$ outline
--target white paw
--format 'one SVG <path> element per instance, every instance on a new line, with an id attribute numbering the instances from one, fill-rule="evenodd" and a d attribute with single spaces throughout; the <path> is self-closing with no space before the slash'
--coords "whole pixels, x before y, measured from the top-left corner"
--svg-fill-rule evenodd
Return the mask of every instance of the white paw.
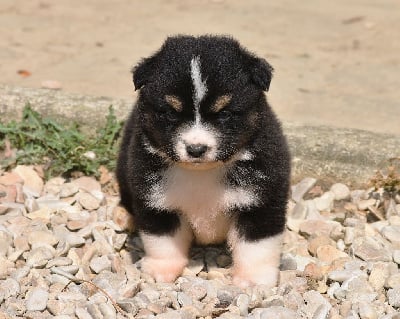
<path id="1" fill-rule="evenodd" d="M 265 265 L 258 265 L 258 267 L 244 269 L 242 268 L 233 268 L 233 284 L 242 288 L 245 288 L 250 286 L 259 285 L 264 285 L 271 288 L 277 285 L 279 278 L 279 268 L 271 266 Z"/>
<path id="2" fill-rule="evenodd" d="M 141 264 L 142 271 L 149 274 L 158 282 L 173 282 L 177 277 L 181 275 L 185 266 L 187 265 L 188 261 L 187 259 L 166 259 L 162 258 L 143 257 Z"/>

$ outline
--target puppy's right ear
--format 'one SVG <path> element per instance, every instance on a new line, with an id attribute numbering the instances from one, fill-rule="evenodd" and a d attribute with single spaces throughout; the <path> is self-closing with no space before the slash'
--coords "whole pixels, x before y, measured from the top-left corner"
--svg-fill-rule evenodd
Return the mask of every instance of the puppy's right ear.
<path id="1" fill-rule="evenodd" d="M 135 86 L 135 91 L 139 89 L 146 84 L 147 84 L 150 79 L 154 74 L 156 67 L 157 60 L 157 56 L 155 54 L 154 56 L 147 58 L 144 59 L 137 65 L 132 69 L 134 86 Z"/>

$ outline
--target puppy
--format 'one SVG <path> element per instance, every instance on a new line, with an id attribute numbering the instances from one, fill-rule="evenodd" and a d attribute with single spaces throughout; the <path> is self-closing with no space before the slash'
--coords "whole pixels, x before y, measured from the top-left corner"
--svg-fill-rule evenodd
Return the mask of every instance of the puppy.
<path id="1" fill-rule="evenodd" d="M 142 261 L 142 270 L 152 275 L 157 281 L 170 282 L 175 280 L 182 272 L 188 261 L 188 252 L 192 241 L 205 245 L 227 241 L 233 256 L 233 283 L 242 287 L 257 284 L 276 285 L 279 273 L 281 238 L 285 223 L 285 214 L 289 188 L 290 160 L 287 144 L 278 121 L 267 102 L 264 93 L 269 88 L 273 68 L 264 60 L 248 52 L 233 38 L 216 36 L 177 36 L 168 38 L 159 51 L 150 57 L 143 60 L 133 70 L 133 80 L 136 90 L 140 89 L 138 100 L 126 124 L 117 166 L 117 177 L 120 187 L 122 205 L 134 216 L 146 253 Z"/>

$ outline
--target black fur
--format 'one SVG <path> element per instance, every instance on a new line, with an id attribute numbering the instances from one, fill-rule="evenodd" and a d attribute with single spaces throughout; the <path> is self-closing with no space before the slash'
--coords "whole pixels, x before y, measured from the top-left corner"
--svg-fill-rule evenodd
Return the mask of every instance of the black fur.
<path id="1" fill-rule="evenodd" d="M 143 231 L 157 235 L 173 233 L 179 226 L 179 211 L 163 211 L 147 207 L 146 199 L 154 183 L 161 180 L 165 169 L 179 161 L 172 140 L 178 130 L 183 124 L 193 121 L 195 114 L 192 95 L 193 86 L 190 74 L 190 60 L 196 56 L 201 56 L 201 72 L 207 83 L 208 91 L 200 106 L 201 119 L 219 132 L 221 146 L 216 160 L 230 163 L 225 182 L 235 187 L 247 187 L 256 192 L 260 200 L 254 206 L 238 209 L 234 208 L 228 213 L 234 221 L 239 234 L 249 241 L 253 241 L 280 233 L 284 230 L 286 205 L 288 196 L 290 172 L 290 158 L 287 145 L 279 123 L 267 102 L 263 92 L 269 89 L 273 68 L 263 59 L 259 58 L 242 48 L 238 42 L 228 37 L 203 36 L 199 37 L 178 36 L 168 38 L 160 50 L 150 57 L 143 60 L 133 70 L 133 79 L 136 90 L 140 89 L 138 101 L 127 121 L 118 161 L 117 176 L 121 192 L 121 204 L 135 216 L 138 228 Z M 225 94 L 233 95 L 229 105 L 218 113 L 212 112 L 211 107 L 218 97 Z M 177 112 L 164 101 L 165 94 L 179 97 L 183 104 L 183 111 Z M 235 155 L 244 148 L 253 154 L 253 160 L 231 162 Z M 146 150 L 146 142 L 159 152 L 155 155 Z"/>

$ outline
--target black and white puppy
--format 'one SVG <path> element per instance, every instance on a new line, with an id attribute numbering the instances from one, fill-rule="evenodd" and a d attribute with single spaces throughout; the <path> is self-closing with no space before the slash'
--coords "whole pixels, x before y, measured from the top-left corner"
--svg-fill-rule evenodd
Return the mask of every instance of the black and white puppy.
<path id="1" fill-rule="evenodd" d="M 273 68 L 264 60 L 248 52 L 236 41 L 228 37 L 212 36 L 177 36 L 168 38 L 160 50 L 137 65 L 133 71 L 133 79 L 136 89 L 140 89 L 139 98 L 127 122 L 118 161 L 117 174 L 121 195 L 121 203 L 134 217 L 143 242 L 146 254 L 142 261 L 142 270 L 152 275 L 158 281 L 173 281 L 181 274 L 188 261 L 188 251 L 192 241 L 202 244 L 220 243 L 226 240 L 233 254 L 233 283 L 242 287 L 255 284 L 275 285 L 278 281 L 282 233 L 284 229 L 290 170 L 290 158 L 287 145 L 279 123 L 267 102 L 263 92 L 269 89 Z"/>

